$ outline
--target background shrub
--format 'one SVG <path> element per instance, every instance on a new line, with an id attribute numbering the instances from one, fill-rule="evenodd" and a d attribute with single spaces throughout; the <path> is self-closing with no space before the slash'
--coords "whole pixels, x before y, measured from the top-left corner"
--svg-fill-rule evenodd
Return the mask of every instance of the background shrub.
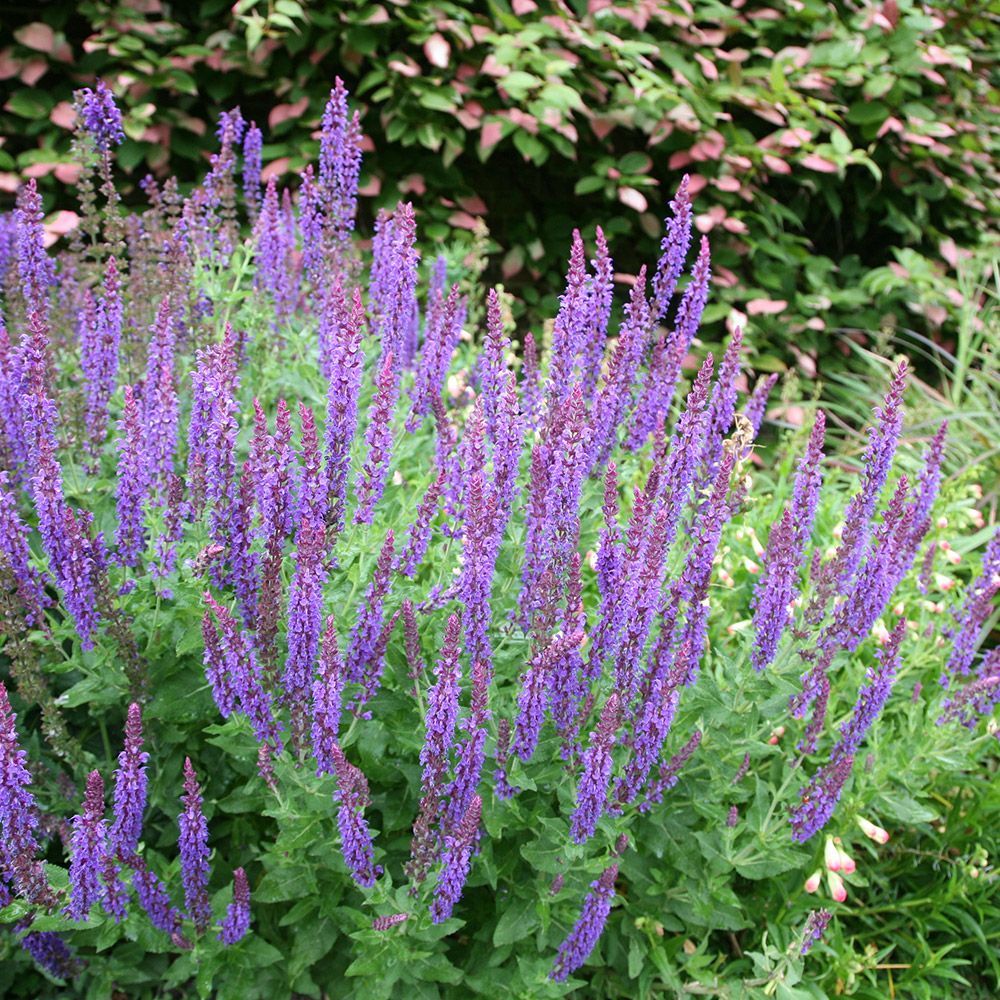
<path id="1" fill-rule="evenodd" d="M 948 342 L 963 298 L 955 268 L 967 250 L 995 244 L 998 201 L 996 17 L 974 0 L 926 3 L 893 0 L 881 6 L 789 0 L 770 7 L 699 0 L 693 3 L 505 2 L 476 5 L 418 0 L 409 2 L 302 4 L 295 2 L 91 3 L 23 6 L 5 12 L 0 71 L 11 91 L 0 112 L 0 166 L 8 192 L 24 174 L 43 177 L 51 207 L 69 207 L 58 185 L 74 173 L 67 157 L 71 91 L 101 75 L 110 81 L 126 107 L 127 140 L 119 160 L 136 182 L 148 170 L 194 180 L 211 148 L 217 113 L 238 103 L 266 132 L 265 158 L 277 172 L 298 172 L 316 153 L 315 129 L 334 74 L 340 73 L 362 102 L 363 126 L 379 153 L 366 168 L 366 216 L 404 196 L 419 195 L 425 240 L 443 240 L 484 216 L 498 252 L 489 274 L 514 288 L 533 325 L 552 315 L 573 227 L 601 217 L 618 248 L 617 269 L 631 273 L 655 251 L 665 204 L 684 171 L 699 191 L 699 229 L 712 233 L 717 293 L 706 317 L 710 328 L 734 307 L 752 318 L 758 367 L 776 369 L 797 358 L 831 367 L 842 345 L 833 330 L 908 326 Z"/>

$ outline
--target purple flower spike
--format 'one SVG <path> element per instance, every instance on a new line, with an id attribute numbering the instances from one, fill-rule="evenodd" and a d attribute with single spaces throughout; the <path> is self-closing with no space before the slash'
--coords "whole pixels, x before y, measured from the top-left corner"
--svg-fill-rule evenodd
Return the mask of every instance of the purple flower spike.
<path id="1" fill-rule="evenodd" d="M 83 88 L 76 94 L 76 108 L 81 120 L 82 127 L 93 139 L 97 150 L 103 153 L 120 144 L 125 138 L 121 114 L 115 103 L 114 96 L 106 83 L 102 80 L 98 80 L 94 90 Z"/>
<path id="2" fill-rule="evenodd" d="M 968 589 L 962 608 L 958 611 L 956 628 L 953 638 L 953 648 L 947 664 L 947 672 L 953 676 L 967 675 L 974 661 L 976 649 L 985 625 L 992 613 L 994 596 L 1000 591 L 1000 529 L 998 529 L 986 547 L 982 560 L 982 571 Z"/>
<path id="3" fill-rule="evenodd" d="M 184 808 L 178 818 L 179 832 L 178 845 L 185 904 L 198 932 L 203 934 L 211 923 L 211 909 L 208 897 L 209 863 L 208 830 L 202 807 L 202 796 L 190 758 L 186 756 L 184 767 L 184 794 L 182 798 Z"/>
<path id="4" fill-rule="evenodd" d="M 612 693 L 605 703 L 596 730 L 591 733 L 591 742 L 583 757 L 583 770 L 577 792 L 577 807 L 571 817 L 571 836 L 574 842 L 583 843 L 593 834 L 606 806 L 612 766 L 612 750 L 621 722 L 623 712 L 621 702 L 617 693 Z"/>
<path id="5" fill-rule="evenodd" d="M 554 967 L 549 977 L 557 982 L 564 982 L 570 975 L 584 964 L 596 945 L 605 927 L 615 894 L 615 884 L 618 874 L 618 864 L 613 864 L 604 870 L 599 879 L 591 883 L 591 890 L 585 898 L 579 918 L 567 937 L 559 947 Z"/>
<path id="6" fill-rule="evenodd" d="M 445 470 L 440 470 L 436 478 L 432 481 L 418 507 L 414 521 L 410 526 L 406 542 L 397 560 L 398 570 L 402 575 L 412 578 L 422 562 L 432 537 L 434 518 L 437 513 L 440 499 L 447 481 Z"/>
<path id="7" fill-rule="evenodd" d="M 18 511 L 15 495 L 8 490 L 10 478 L 8 473 L 0 471 L 0 565 L 6 568 L 17 591 L 19 602 L 29 625 L 40 627 L 44 625 L 44 610 L 51 602 L 45 592 L 46 576 L 30 564 L 31 555 L 27 540 L 30 530 L 23 522 Z"/>
<path id="8" fill-rule="evenodd" d="M 390 529 L 387 533 L 371 582 L 359 607 L 346 660 L 347 679 L 354 683 L 362 683 L 365 689 L 363 698 L 366 702 L 376 691 L 380 682 L 381 660 L 375 656 L 384 623 L 384 603 L 391 585 L 394 548 L 394 532 Z"/>
<path id="9" fill-rule="evenodd" d="M 5 882 L 12 883 L 18 895 L 37 906 L 49 909 L 56 905 L 56 899 L 48 883 L 44 867 L 36 858 L 39 848 L 34 832 L 38 824 L 35 800 L 28 788 L 32 779 L 25 765 L 28 754 L 19 749 L 14 724 L 16 716 L 11 710 L 5 686 L 0 681 L 0 834 L 3 838 L 0 848 L 0 891 L 7 895 Z"/>
<path id="10" fill-rule="evenodd" d="M 824 909 L 809 912 L 804 931 L 800 954 L 805 955 L 821 940 L 832 917 L 831 911 Z"/>
<path id="11" fill-rule="evenodd" d="M 111 853 L 128 858 L 136 852 L 141 835 L 143 813 L 145 809 L 147 793 L 146 763 L 150 755 L 141 749 L 143 743 L 141 709 L 136 702 L 129 705 L 124 734 L 124 747 L 118 758 L 119 766 L 115 773 L 114 808 L 109 838 Z"/>
<path id="12" fill-rule="evenodd" d="M 141 422 L 133 388 L 126 385 L 124 392 L 124 411 L 119 426 L 120 435 L 118 441 L 120 455 L 118 464 L 117 507 L 118 522 L 116 537 L 119 555 L 123 565 L 135 567 L 140 564 L 146 544 L 145 507 L 149 488 L 148 443 Z"/>
<path id="13" fill-rule="evenodd" d="M 374 854 L 371 833 L 364 819 L 363 811 L 370 803 L 368 783 L 362 771 L 348 761 L 340 747 L 334 743 L 332 754 L 334 769 L 338 785 L 335 801 L 339 801 L 338 824 L 344 860 L 356 884 L 364 889 L 374 886 L 379 870 L 374 864 Z"/>
<path id="14" fill-rule="evenodd" d="M 440 658 L 435 669 L 435 682 L 429 692 L 425 719 L 426 735 L 420 754 L 420 762 L 423 768 L 422 787 L 424 795 L 439 794 L 449 766 L 448 754 L 454 739 L 455 727 L 459 711 L 461 622 L 457 615 L 451 615 L 448 621 Z"/>
<path id="15" fill-rule="evenodd" d="M 233 901 L 228 905 L 226 917 L 220 924 L 220 932 L 217 937 L 227 946 L 235 944 L 247 934 L 250 924 L 250 890 L 246 874 L 243 868 L 236 868 L 233 873 Z"/>
<path id="16" fill-rule="evenodd" d="M 661 321 L 666 315 L 690 248 L 692 215 L 688 176 L 684 174 L 674 199 L 668 204 L 673 217 L 666 222 L 666 231 L 661 243 L 661 255 L 653 280 L 656 322 Z"/>
<path id="17" fill-rule="evenodd" d="M 450 917 L 454 907 L 460 898 L 469 873 L 472 854 L 477 844 L 482 812 L 482 800 L 478 795 L 474 795 L 453 834 L 446 836 L 442 865 L 434 891 L 435 895 L 430 909 L 432 922 L 436 924 L 442 923 Z"/>
<path id="18" fill-rule="evenodd" d="M 127 861 L 133 870 L 132 883 L 141 907 L 146 913 L 154 927 L 165 932 L 176 941 L 183 941 L 181 934 L 182 921 L 181 914 L 172 904 L 168 890 L 161 879 L 151 870 L 144 857 L 134 856 Z"/>
<path id="19" fill-rule="evenodd" d="M 55 279 L 54 264 L 45 251 L 44 240 L 42 201 L 37 189 L 36 179 L 32 178 L 18 193 L 15 215 L 17 222 L 17 257 L 22 290 L 29 312 L 35 315 L 42 326 L 47 326 L 49 290 Z"/>
<path id="20" fill-rule="evenodd" d="M 107 828 L 104 818 L 104 785 L 100 773 L 95 770 L 88 775 L 83 812 L 72 819 L 71 858 L 69 872 L 71 900 L 66 912 L 74 920 L 80 921 L 88 919 L 91 910 L 102 894 L 100 877 L 106 851 Z"/>
<path id="21" fill-rule="evenodd" d="M 358 186 L 362 160 L 360 119 L 358 112 L 350 113 L 347 100 L 348 94 L 341 79 L 337 76 L 322 118 L 318 180 L 326 208 L 325 228 L 330 249 L 341 258 L 349 248 L 349 240 L 355 226 Z"/>
<path id="22" fill-rule="evenodd" d="M 116 388 L 119 368 L 120 343 L 124 322 L 124 312 L 120 291 L 120 281 L 115 257 L 110 257 L 106 265 L 102 298 L 96 301 L 88 297 L 89 306 L 80 317 L 81 367 L 85 382 L 85 418 L 88 454 L 96 458 L 105 441 L 108 419 L 108 403 Z"/>
<path id="23" fill-rule="evenodd" d="M 81 964 L 69 947 L 58 933 L 46 931 L 27 933 L 20 942 L 22 946 L 39 966 L 57 979 L 69 979 L 79 971 Z"/>
<path id="24" fill-rule="evenodd" d="M 380 371 L 376 379 L 376 390 L 372 401 L 366 438 L 368 457 L 360 473 L 356 486 L 358 505 L 354 519 L 357 524 L 371 524 L 375 508 L 382 496 L 392 456 L 393 430 L 392 424 L 399 389 L 399 374 L 394 364 L 394 353 L 389 349 L 384 355 Z"/>
<path id="25" fill-rule="evenodd" d="M 248 214 L 251 221 L 255 220 L 261 205 L 261 189 L 262 150 L 263 138 L 262 133 L 255 122 L 251 122 L 243 140 L 243 191 Z"/>
<path id="26" fill-rule="evenodd" d="M 345 672 L 339 649 L 339 644 L 334 614 L 327 617 L 319 663 L 319 674 L 312 684 L 313 710 L 311 736 L 317 775 L 334 774 L 333 749 L 338 738 Z"/>

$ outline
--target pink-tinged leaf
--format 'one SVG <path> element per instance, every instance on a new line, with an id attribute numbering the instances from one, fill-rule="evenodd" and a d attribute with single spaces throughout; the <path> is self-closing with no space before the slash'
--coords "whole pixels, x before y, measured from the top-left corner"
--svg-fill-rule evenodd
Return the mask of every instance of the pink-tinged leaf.
<path id="1" fill-rule="evenodd" d="M 940 326 L 944 324 L 948 317 L 947 309 L 944 306 L 929 304 L 923 307 L 924 316 L 935 326 Z"/>
<path id="2" fill-rule="evenodd" d="M 621 178 L 621 171 L 614 167 L 609 167 L 607 171 L 608 177 L 613 180 L 617 180 Z"/>
<path id="3" fill-rule="evenodd" d="M 484 215 L 488 213 L 488 208 L 484 200 L 475 194 L 470 196 L 458 197 L 458 204 L 466 211 L 475 215 Z"/>
<path id="4" fill-rule="evenodd" d="M 364 184 L 359 186 L 358 191 L 359 195 L 365 197 L 375 197 L 380 194 L 382 182 L 380 177 L 374 175 Z"/>
<path id="5" fill-rule="evenodd" d="M 494 55 L 491 52 L 484 60 L 481 67 L 481 72 L 486 75 L 496 78 L 502 78 L 510 73 L 510 67 L 502 64 L 498 62 Z"/>
<path id="6" fill-rule="evenodd" d="M 692 197 L 704 189 L 708 185 L 708 180 L 705 176 L 698 174 L 690 174 L 688 187 L 689 193 Z"/>
<path id="7" fill-rule="evenodd" d="M 59 128 L 70 129 L 75 125 L 76 114 L 71 103 L 66 101 L 60 101 L 52 110 L 49 115 L 50 121 Z"/>
<path id="8" fill-rule="evenodd" d="M 712 278 L 713 286 L 726 288 L 736 286 L 740 280 L 737 274 L 731 270 L 720 265 L 713 263 L 713 274 Z"/>
<path id="9" fill-rule="evenodd" d="M 774 420 L 779 421 L 783 421 L 793 427 L 801 427 L 805 421 L 805 411 L 803 407 L 796 404 L 786 406 L 780 406 L 776 407 L 772 410 L 768 410 L 768 415 Z"/>
<path id="10" fill-rule="evenodd" d="M 272 176 L 278 178 L 285 174 L 289 169 L 290 157 L 281 157 L 265 165 L 261 172 L 261 179 L 265 184 Z"/>
<path id="11" fill-rule="evenodd" d="M 678 170 L 684 168 L 694 161 L 690 152 L 686 150 L 679 150 L 671 155 L 668 161 L 668 170 Z"/>
<path id="12" fill-rule="evenodd" d="M 375 151 L 374 141 L 369 135 L 363 135 L 359 144 L 359 148 L 364 152 L 370 153 Z"/>
<path id="13" fill-rule="evenodd" d="M 607 118 L 596 117 L 590 120 L 590 129 L 599 140 L 605 139 L 613 130 L 616 126 L 615 122 Z"/>
<path id="14" fill-rule="evenodd" d="M 524 251 L 522 247 L 516 246 L 507 252 L 504 256 L 501 263 L 501 272 L 504 280 L 508 280 L 518 274 L 524 268 Z"/>
<path id="15" fill-rule="evenodd" d="M 399 191 L 404 194 L 413 194 L 421 196 L 426 193 L 426 184 L 423 175 L 419 174 L 411 174 L 404 178 L 397 185 Z"/>
<path id="16" fill-rule="evenodd" d="M 309 99 L 306 95 L 293 103 L 279 104 L 273 107 L 270 112 L 268 118 L 268 125 L 272 129 L 286 121 L 299 118 L 309 105 Z"/>
<path id="17" fill-rule="evenodd" d="M 449 65 L 451 53 L 451 46 L 441 33 L 434 33 L 425 42 L 423 48 L 424 54 L 429 63 L 436 68 L 445 69 Z"/>
<path id="18" fill-rule="evenodd" d="M 21 185 L 21 179 L 18 174 L 7 172 L 0 172 L 0 192 L 12 194 L 16 193 L 19 189 Z"/>
<path id="19" fill-rule="evenodd" d="M 900 120 L 890 115 L 883 123 L 880 127 L 877 133 L 877 137 L 880 138 L 890 131 L 899 134 L 903 132 L 904 126 Z"/>
<path id="20" fill-rule="evenodd" d="M 380 5 L 375 7 L 371 14 L 360 23 L 368 25 L 373 25 L 387 23 L 390 19 L 389 14 L 383 6 Z"/>
<path id="21" fill-rule="evenodd" d="M 747 61 L 751 55 L 750 51 L 742 48 L 738 48 L 727 51 L 717 47 L 713 49 L 713 54 L 717 59 L 728 62 L 743 63 Z"/>
<path id="22" fill-rule="evenodd" d="M 15 31 L 14 36 L 19 43 L 28 48 L 45 53 L 52 53 L 55 48 L 55 35 L 53 29 L 48 25 L 41 22 L 32 22 Z"/>
<path id="23" fill-rule="evenodd" d="M 54 170 L 54 175 L 60 183 L 68 185 L 73 185 L 77 182 L 82 171 L 82 167 L 76 163 L 59 163 Z"/>
<path id="24" fill-rule="evenodd" d="M 775 9 L 771 8 L 760 8 L 755 10 L 748 12 L 747 17 L 751 20 L 778 21 L 783 17 L 782 13 Z"/>
<path id="25" fill-rule="evenodd" d="M 634 188 L 629 186 L 618 188 L 617 197 L 622 203 L 640 213 L 645 212 L 648 207 L 648 202 L 645 196 L 641 192 Z"/>
<path id="26" fill-rule="evenodd" d="M 739 180 L 731 175 L 723 175 L 713 180 L 714 185 L 721 191 L 732 193 L 736 192 L 740 190 L 741 184 Z"/>
<path id="27" fill-rule="evenodd" d="M 703 55 L 699 53 L 695 53 L 694 57 L 707 80 L 716 82 L 719 78 L 719 73 L 717 68 L 713 62 Z"/>
<path id="28" fill-rule="evenodd" d="M 725 323 L 726 329 L 730 336 L 734 335 L 737 330 L 745 330 L 747 323 L 747 318 L 746 314 L 739 310 L 732 308 L 727 316 Z"/>
<path id="29" fill-rule="evenodd" d="M 632 274 L 621 272 L 614 272 L 613 279 L 615 283 L 624 285 L 628 287 L 634 286 L 636 282 L 636 276 Z"/>
<path id="30" fill-rule="evenodd" d="M 79 223 L 79 216 L 75 212 L 63 210 L 58 212 L 44 224 L 44 240 L 46 247 L 52 246 L 59 238 L 76 229 Z"/>
<path id="31" fill-rule="evenodd" d="M 512 8 L 515 14 L 520 17 L 537 11 L 538 7 L 534 0 L 513 0 L 512 4 Z"/>
<path id="32" fill-rule="evenodd" d="M 421 69 L 413 60 L 407 57 L 406 59 L 394 59 L 389 61 L 387 65 L 392 70 L 402 76 L 409 78 L 415 78 L 421 76 Z"/>
<path id="33" fill-rule="evenodd" d="M 700 162 L 716 160 L 720 158 L 725 149 L 725 140 L 716 132 L 711 132 L 688 150 L 692 159 Z"/>
<path id="34" fill-rule="evenodd" d="M 887 267 L 899 278 L 905 280 L 909 278 L 910 274 L 909 270 L 899 263 L 895 261 L 890 261 Z"/>
<path id="35" fill-rule="evenodd" d="M 23 173 L 25 177 L 32 178 L 40 178 L 46 176 L 54 171 L 57 163 L 51 162 L 35 162 L 24 168 Z"/>
<path id="36" fill-rule="evenodd" d="M 731 166 L 734 171 L 739 172 L 745 172 L 751 170 L 754 162 L 747 156 L 732 154 L 726 154 L 723 158 L 724 162 Z"/>
<path id="37" fill-rule="evenodd" d="M 750 316 L 765 315 L 775 315 L 780 313 L 787 309 L 788 303 L 786 300 L 772 300 L 764 298 L 759 298 L 751 300 L 747 304 L 747 312 Z"/>
<path id="38" fill-rule="evenodd" d="M 503 114 L 513 123 L 526 131 L 532 135 L 537 135 L 539 130 L 538 120 L 532 115 L 519 108 L 511 108 Z"/>
<path id="39" fill-rule="evenodd" d="M 921 72 L 924 77 L 929 81 L 939 86 L 947 86 L 947 80 L 942 74 L 935 70 L 924 68 Z"/>
<path id="40" fill-rule="evenodd" d="M 903 132 L 903 138 L 913 144 L 927 148 L 933 147 L 935 143 L 931 137 L 907 130 Z"/>
<path id="41" fill-rule="evenodd" d="M 724 229 L 731 234 L 742 235 L 749 232 L 748 226 L 741 220 L 731 217 L 727 217 L 722 224 Z"/>
<path id="42" fill-rule="evenodd" d="M 487 151 L 497 144 L 501 140 L 503 133 L 503 125 L 502 121 L 493 120 L 483 122 L 480 131 L 480 138 L 479 143 L 480 147 L 483 151 Z"/>
<path id="43" fill-rule="evenodd" d="M 45 60 L 39 59 L 33 59 L 24 64 L 20 73 L 20 78 L 23 83 L 30 87 L 35 86 L 40 79 L 44 76 L 48 69 L 48 65 Z"/>
<path id="44" fill-rule="evenodd" d="M 772 173 L 786 175 L 792 173 L 792 167 L 787 161 L 777 156 L 770 154 L 765 154 L 762 159 L 763 163 Z"/>
<path id="45" fill-rule="evenodd" d="M 939 244 L 939 250 L 943 259 L 953 268 L 957 268 L 959 258 L 958 253 L 958 248 L 954 240 L 950 238 L 945 238 Z"/>
<path id="46" fill-rule="evenodd" d="M 18 74 L 21 66 L 21 60 L 14 58 L 9 47 L 0 51 L 0 80 L 10 79 Z"/>
<path id="47" fill-rule="evenodd" d="M 838 169 L 837 164 L 827 159 L 816 153 L 811 153 L 806 156 L 800 161 L 802 166 L 814 171 L 824 173 L 836 173 Z"/>
<path id="48" fill-rule="evenodd" d="M 448 222 L 451 227 L 473 231 L 477 226 L 477 221 L 476 217 L 467 212 L 457 212 L 449 216 Z"/>
<path id="49" fill-rule="evenodd" d="M 812 330 L 818 331 L 822 331 L 826 329 L 826 323 L 821 317 L 811 317 L 806 322 L 806 327 Z"/>

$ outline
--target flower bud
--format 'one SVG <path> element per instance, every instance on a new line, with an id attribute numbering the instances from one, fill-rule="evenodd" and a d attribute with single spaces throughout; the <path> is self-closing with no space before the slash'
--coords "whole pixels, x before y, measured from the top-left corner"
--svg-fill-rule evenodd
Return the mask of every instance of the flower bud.
<path id="1" fill-rule="evenodd" d="M 939 530 L 943 530 L 947 529 L 948 525 L 948 521 L 946 517 L 942 516 L 937 519 L 936 525 Z"/>
<path id="2" fill-rule="evenodd" d="M 856 864 L 853 858 L 848 855 L 842 848 L 838 848 L 839 857 L 842 871 L 848 874 L 853 874 L 856 870 Z"/>
<path id="3" fill-rule="evenodd" d="M 876 825 L 863 817 L 857 816 L 856 822 L 864 834 L 874 841 L 882 845 L 888 842 L 890 835 L 886 830 Z"/>
<path id="4" fill-rule="evenodd" d="M 767 742 L 770 745 L 777 745 L 781 738 L 785 732 L 785 727 L 780 725 L 773 729 Z"/>
<path id="5" fill-rule="evenodd" d="M 842 866 L 841 863 L 840 853 L 832 838 L 827 836 L 825 843 L 824 854 L 824 859 L 827 870 L 833 872 L 840 871 Z"/>
<path id="6" fill-rule="evenodd" d="M 817 868 L 807 879 L 804 884 L 804 891 L 811 894 L 818 891 L 822 877 L 822 870 Z"/>
<path id="7" fill-rule="evenodd" d="M 747 572 L 753 575 L 758 575 L 760 568 L 758 564 L 746 557 L 743 560 L 743 565 Z"/>
<path id="8" fill-rule="evenodd" d="M 955 580 L 940 573 L 935 573 L 933 578 L 935 586 L 941 591 L 946 592 L 952 589 L 955 585 Z"/>
<path id="9" fill-rule="evenodd" d="M 829 891 L 833 899 L 838 902 L 844 902 L 847 898 L 847 891 L 843 880 L 840 875 L 833 871 L 827 871 L 827 883 Z"/>

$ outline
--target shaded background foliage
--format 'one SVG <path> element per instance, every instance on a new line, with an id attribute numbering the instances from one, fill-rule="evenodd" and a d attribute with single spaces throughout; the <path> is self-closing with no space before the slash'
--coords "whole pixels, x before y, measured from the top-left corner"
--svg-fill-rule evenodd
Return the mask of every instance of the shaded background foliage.
<path id="1" fill-rule="evenodd" d="M 552 312 L 573 226 L 600 217 L 618 249 L 617 269 L 628 274 L 655 252 L 664 207 L 684 171 L 690 173 L 700 207 L 698 228 L 712 235 L 716 290 L 706 318 L 710 327 L 736 309 L 752 318 L 757 368 L 780 368 L 796 357 L 805 369 L 848 353 L 835 331 L 909 327 L 949 345 L 964 297 L 963 258 L 995 249 L 997 197 L 997 2 L 843 4 L 796 0 L 773 4 L 697 2 L 452 3 L 435 0 L 310 4 L 284 0 L 176 4 L 137 0 L 127 3 L 7 4 L 0 34 L 0 74 L 6 95 L 0 115 L 0 186 L 10 193 L 24 176 L 39 176 L 51 208 L 69 208 L 71 92 L 101 75 L 110 81 L 125 108 L 128 139 L 118 158 L 135 185 L 147 171 L 193 181 L 213 146 L 216 116 L 236 103 L 265 129 L 265 159 L 274 173 L 295 173 L 316 155 L 318 121 L 334 74 L 341 74 L 361 104 L 364 128 L 378 154 L 367 157 L 362 214 L 413 195 L 421 206 L 424 239 L 446 241 L 484 218 L 496 244 L 491 274 L 516 292 L 533 323 Z M 964 269 L 979 274 L 978 255 Z"/>

